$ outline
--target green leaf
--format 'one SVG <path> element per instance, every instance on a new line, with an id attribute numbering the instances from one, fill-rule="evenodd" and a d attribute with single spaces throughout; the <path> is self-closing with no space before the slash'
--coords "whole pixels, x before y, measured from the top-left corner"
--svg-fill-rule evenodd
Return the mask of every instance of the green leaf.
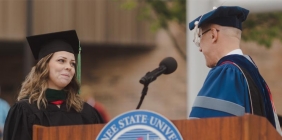
<path id="1" fill-rule="evenodd" d="M 126 1 L 120 5 L 121 8 L 127 10 L 131 10 L 137 7 L 137 2 L 133 0 L 128 0 Z"/>
<path id="2" fill-rule="evenodd" d="M 282 36 L 281 32 L 282 26 L 282 12 L 273 12 L 269 13 L 251 14 L 247 17 L 249 18 L 243 23 L 243 28 L 242 39 L 246 41 L 254 41 L 261 45 L 264 45 L 265 47 L 270 48 L 274 39 L 277 39 L 282 40 Z"/>

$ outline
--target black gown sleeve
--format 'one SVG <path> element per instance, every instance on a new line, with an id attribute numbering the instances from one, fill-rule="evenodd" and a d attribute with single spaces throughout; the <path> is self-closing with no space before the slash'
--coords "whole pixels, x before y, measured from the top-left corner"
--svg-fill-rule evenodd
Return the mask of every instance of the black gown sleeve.
<path id="1" fill-rule="evenodd" d="M 83 115 L 84 113 L 87 117 L 91 117 L 89 118 L 91 123 L 94 124 L 100 124 L 105 123 L 105 122 L 100 114 L 95 108 L 91 106 L 87 103 L 84 103 L 84 105 L 82 113 Z"/>
<path id="2" fill-rule="evenodd" d="M 93 109 L 94 109 L 93 116 L 95 116 L 96 121 L 97 119 L 97 124 L 101 124 L 105 123 L 105 121 L 102 117 L 100 113 L 98 112 L 99 111 L 94 108 Z"/>
<path id="3" fill-rule="evenodd" d="M 23 103 L 24 102 L 17 102 L 16 104 L 11 107 L 7 116 L 4 128 L 4 131 L 3 140 L 32 140 L 32 130 L 31 126 L 28 125 L 28 110 Z"/>

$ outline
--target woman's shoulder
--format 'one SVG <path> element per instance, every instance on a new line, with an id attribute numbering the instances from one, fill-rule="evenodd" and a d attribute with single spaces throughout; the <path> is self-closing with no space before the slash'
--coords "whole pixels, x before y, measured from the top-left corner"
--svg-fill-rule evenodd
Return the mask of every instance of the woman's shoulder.
<path id="1" fill-rule="evenodd" d="M 88 104 L 89 103 L 84 102 L 82 113 L 83 114 L 89 117 L 90 116 L 92 117 L 90 118 L 95 118 L 95 123 L 104 123 L 104 121 L 101 116 L 99 112 L 95 108 Z"/>
<path id="2" fill-rule="evenodd" d="M 83 108 L 82 112 L 84 112 L 95 111 L 95 110 L 92 106 L 85 102 L 83 102 Z"/>
<path id="3" fill-rule="evenodd" d="M 10 108 L 12 108 L 16 110 L 21 110 L 28 113 L 37 112 L 38 110 L 37 106 L 35 105 L 37 104 L 31 103 L 30 103 L 28 99 L 22 99 L 18 101 Z"/>
<path id="4" fill-rule="evenodd" d="M 85 102 L 84 101 L 82 113 L 85 114 L 90 115 L 94 115 L 99 114 L 97 110 L 98 109 L 96 109 L 87 103 Z"/>
<path id="5" fill-rule="evenodd" d="M 22 99 L 18 101 L 12 106 L 21 107 L 28 107 L 32 104 L 30 104 L 28 99 Z"/>

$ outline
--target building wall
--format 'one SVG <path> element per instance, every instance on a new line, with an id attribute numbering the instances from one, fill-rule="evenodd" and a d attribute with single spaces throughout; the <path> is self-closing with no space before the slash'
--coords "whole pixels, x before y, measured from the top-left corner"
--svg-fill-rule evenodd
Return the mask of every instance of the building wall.
<path id="1" fill-rule="evenodd" d="M 126 0 L 113 1 L 115 0 L 80 0 L 82 1 L 74 0 L 67 1 L 63 0 L 56 1 L 54 0 L 46 1 L 48 0 L 36 0 L 32 1 L 31 28 L 31 35 L 74 29 L 76 29 L 81 42 L 87 43 L 104 44 L 125 44 L 133 46 L 138 44 L 141 45 L 152 45 L 154 33 L 151 32 L 149 28 L 149 23 L 139 18 L 140 7 L 130 10 L 121 9 L 120 4 Z M 24 41 L 27 33 L 27 1 L 25 0 L 17 1 L 19 0 L 14 1 L 2 0 L 0 3 L 0 40 L 11 40 Z"/>
<path id="2" fill-rule="evenodd" d="M 0 41 L 2 40 L 6 40 L 17 41 L 21 40 L 25 37 L 26 27 L 26 1 L 24 0 L 14 0 L 10 1 L 6 0 L 1 0 L 0 3 Z"/>

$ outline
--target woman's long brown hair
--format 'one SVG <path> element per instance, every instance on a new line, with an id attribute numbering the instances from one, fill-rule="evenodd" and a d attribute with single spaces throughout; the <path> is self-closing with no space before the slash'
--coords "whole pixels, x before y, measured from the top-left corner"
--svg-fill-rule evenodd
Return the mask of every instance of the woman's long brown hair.
<path id="1" fill-rule="evenodd" d="M 46 56 L 39 61 L 38 62 L 35 66 L 33 66 L 30 72 L 27 76 L 25 80 L 22 84 L 22 85 L 21 89 L 17 98 L 18 101 L 22 99 L 27 98 L 29 99 L 29 103 L 35 103 L 36 101 L 37 106 L 40 110 L 43 104 L 43 107 L 46 108 L 48 103 L 46 98 L 45 96 L 45 92 L 48 87 L 49 71 L 49 62 L 52 57 L 54 53 L 53 53 Z M 66 101 L 67 109 L 69 110 L 72 108 L 79 112 L 82 110 L 83 106 L 83 102 L 78 93 L 80 86 L 76 79 L 76 73 L 72 78 L 71 82 L 63 89 L 67 92 L 67 97 Z"/>

